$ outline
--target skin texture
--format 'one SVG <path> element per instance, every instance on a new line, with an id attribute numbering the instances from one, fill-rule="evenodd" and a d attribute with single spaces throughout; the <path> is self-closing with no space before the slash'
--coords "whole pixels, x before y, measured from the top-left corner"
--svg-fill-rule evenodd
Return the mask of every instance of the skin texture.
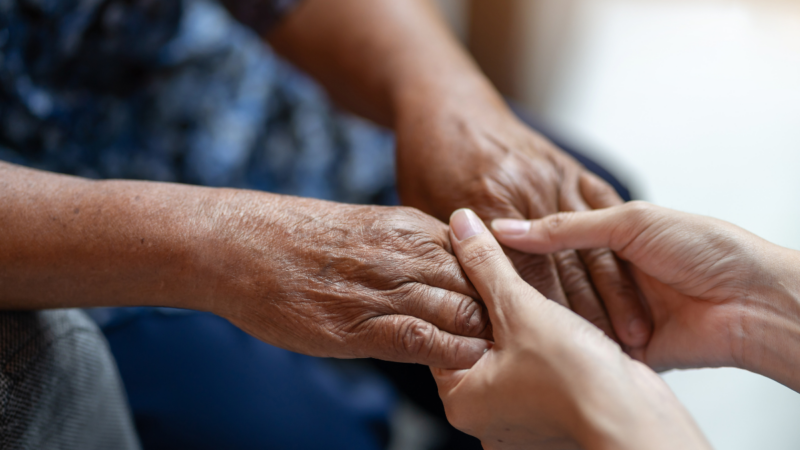
<path id="1" fill-rule="evenodd" d="M 93 182 L 28 171 L 4 163 L 0 199 L 3 239 L 0 245 L 0 300 L 5 308 L 28 308 L 118 305 L 166 305 L 214 311 L 270 343 L 314 355 L 346 357 L 368 356 L 448 367 L 465 367 L 474 362 L 486 342 L 455 339 L 453 333 L 485 338 L 491 334 L 454 262 L 444 263 L 447 246 L 442 224 L 410 211 L 345 206 L 241 191 L 201 189 L 175 185 L 113 181 Z M 280 53 L 318 79 L 337 101 L 355 112 L 395 129 L 398 139 L 398 181 L 403 201 L 443 219 L 458 206 L 473 205 L 485 219 L 500 216 L 536 217 L 561 210 L 586 208 L 590 197 L 617 204 L 609 186 L 600 185 L 590 192 L 578 192 L 577 181 L 582 168 L 513 118 L 503 101 L 451 36 L 426 0 L 308 0 L 266 37 Z M 649 323 L 623 269 L 606 249 L 578 256 L 574 251 L 546 257 L 512 254 L 520 271 L 552 298 L 571 307 L 626 345 L 639 348 L 649 338 Z M 635 317 L 642 326 L 630 332 Z M 253 8 L 234 11 L 252 14 L 259 6 Z M 607 311 L 619 320 L 610 323 Z"/>
<path id="2" fill-rule="evenodd" d="M 456 208 L 471 207 L 485 220 L 501 217 L 536 218 L 560 211 L 570 211 L 615 205 L 621 202 L 612 189 L 603 183 L 594 184 L 589 192 L 580 190 L 579 179 L 586 169 L 516 119 L 503 100 L 448 31 L 428 0 L 306 0 L 281 26 L 266 36 L 277 51 L 319 80 L 337 102 L 355 112 L 394 129 L 397 139 L 397 179 L 401 201 L 445 221 Z M 631 278 L 609 250 L 600 249 L 584 252 L 566 251 L 544 256 L 508 252 L 520 272 L 528 282 L 562 305 L 567 305 L 628 347 L 643 347 L 649 338 L 651 323 L 634 290 Z"/>
<path id="3" fill-rule="evenodd" d="M 446 225 L 413 209 L 347 205 L 247 191 L 203 188 L 162 183 L 117 181 L 93 181 L 35 171 L 0 162 L 0 229 L 4 230 L 0 251 L 0 297 L 4 309 L 148 305 L 169 306 L 211 311 L 226 318 L 265 342 L 309 355 L 345 358 L 369 357 L 443 367 L 470 367 L 488 345 L 484 339 L 463 337 L 490 337 L 488 318 L 451 251 Z"/>
<path id="4" fill-rule="evenodd" d="M 497 221 L 492 225 L 500 241 L 506 245 L 525 252 L 544 253 L 565 249 L 609 247 L 629 263 L 640 290 L 652 314 L 655 327 L 649 344 L 631 355 L 657 370 L 681 368 L 732 366 L 747 369 L 774 379 L 796 390 L 800 390 L 800 376 L 797 369 L 800 359 L 800 253 L 774 245 L 742 229 L 724 221 L 675 211 L 640 202 L 634 202 L 622 206 L 589 212 L 557 214 L 534 222 Z"/>
<path id="5" fill-rule="evenodd" d="M 686 412 L 659 377 L 650 369 L 627 356 L 618 345 L 587 321 L 562 306 L 548 300 L 520 278 L 497 242 L 473 212 L 459 209 L 450 221 L 453 246 L 460 263 L 485 302 L 494 327 L 494 346 L 469 370 L 433 370 L 449 420 L 456 427 L 479 438 L 486 449 L 706 449 L 711 448 Z"/>

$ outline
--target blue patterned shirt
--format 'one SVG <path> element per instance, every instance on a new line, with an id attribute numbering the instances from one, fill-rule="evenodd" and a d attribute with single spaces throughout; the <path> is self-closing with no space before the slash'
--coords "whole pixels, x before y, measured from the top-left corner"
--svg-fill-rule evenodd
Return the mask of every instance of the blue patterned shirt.
<path id="1" fill-rule="evenodd" d="M 37 168 L 93 178 L 128 178 L 256 189 L 356 203 L 390 201 L 394 180 L 393 137 L 386 131 L 335 110 L 316 83 L 279 59 L 251 29 L 232 19 L 222 6 L 209 0 L 0 0 L 0 159 Z M 295 5 L 297 0 L 239 0 L 230 10 L 262 35 Z"/>

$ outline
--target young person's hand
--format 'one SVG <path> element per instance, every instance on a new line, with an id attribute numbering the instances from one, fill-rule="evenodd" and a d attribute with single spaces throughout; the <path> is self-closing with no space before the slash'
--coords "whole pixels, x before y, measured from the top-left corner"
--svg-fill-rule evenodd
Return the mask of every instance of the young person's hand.
<path id="1" fill-rule="evenodd" d="M 537 221 L 496 220 L 493 224 L 494 231 L 501 243 L 518 250 L 533 253 L 549 253 L 566 249 L 612 248 L 622 260 L 628 261 L 637 284 L 651 312 L 654 323 L 653 337 L 646 346 L 631 350 L 631 355 L 657 370 L 681 368 L 732 366 L 748 369 L 771 377 L 796 389 L 800 389 L 800 377 L 794 374 L 800 360 L 800 259 L 797 252 L 774 245 L 742 229 L 724 221 L 675 211 L 640 202 L 633 202 L 622 206 L 588 212 L 556 214 Z"/>
<path id="2" fill-rule="evenodd" d="M 709 446 L 686 412 L 661 379 L 652 370 L 624 354 L 620 347 L 589 322 L 567 309 L 547 299 L 521 279 L 497 242 L 478 217 L 471 210 L 458 210 L 451 219 L 451 241 L 458 260 L 484 301 L 493 325 L 494 344 L 472 368 L 465 370 L 432 369 L 450 422 L 456 427 L 479 438 L 486 449 L 511 449 L 536 448 L 559 449 L 703 449 Z"/>

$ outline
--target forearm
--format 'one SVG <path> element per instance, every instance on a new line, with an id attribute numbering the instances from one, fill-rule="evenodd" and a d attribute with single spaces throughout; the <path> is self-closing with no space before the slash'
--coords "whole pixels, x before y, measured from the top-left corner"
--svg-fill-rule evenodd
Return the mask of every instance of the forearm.
<path id="1" fill-rule="evenodd" d="M 210 258 L 225 214 L 224 198 L 234 192 L 173 184 L 129 181 L 95 181 L 37 171 L 0 162 L 0 309 L 149 305 L 171 306 L 211 310 L 215 287 L 221 277 Z"/>
<path id="2" fill-rule="evenodd" d="M 742 361 L 738 364 L 743 368 L 764 375 L 800 392 L 800 332 L 800 252 L 779 247 L 773 246 L 772 250 L 764 260 L 764 275 L 758 278 L 763 286 L 749 290 L 752 296 L 745 301 L 746 311 L 743 315 L 741 330 L 743 337 Z"/>
<path id="3" fill-rule="evenodd" d="M 383 125 L 394 126 L 398 115 L 446 105 L 467 98 L 472 102 L 502 105 L 502 100 L 459 44 L 447 29 L 429 0 L 306 0 L 285 22 L 269 35 L 269 40 L 276 50 L 321 82 L 338 103 Z"/>
<path id="4" fill-rule="evenodd" d="M 643 364 L 631 363 L 623 373 L 615 378 L 611 388 L 595 389 L 594 394 L 585 395 L 578 399 L 580 415 L 575 422 L 579 424 L 576 432 L 577 440 L 585 450 L 666 450 L 678 448 L 690 450 L 706 450 L 711 448 L 707 441 L 689 414 L 662 379 Z"/>

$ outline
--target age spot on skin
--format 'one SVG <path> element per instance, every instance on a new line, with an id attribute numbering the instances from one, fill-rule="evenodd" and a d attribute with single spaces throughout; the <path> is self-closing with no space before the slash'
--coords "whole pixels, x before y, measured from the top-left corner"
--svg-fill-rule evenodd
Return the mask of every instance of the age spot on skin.
<path id="1" fill-rule="evenodd" d="M 79 214 L 80 211 L 79 208 L 75 208 L 73 211 L 74 214 Z"/>

